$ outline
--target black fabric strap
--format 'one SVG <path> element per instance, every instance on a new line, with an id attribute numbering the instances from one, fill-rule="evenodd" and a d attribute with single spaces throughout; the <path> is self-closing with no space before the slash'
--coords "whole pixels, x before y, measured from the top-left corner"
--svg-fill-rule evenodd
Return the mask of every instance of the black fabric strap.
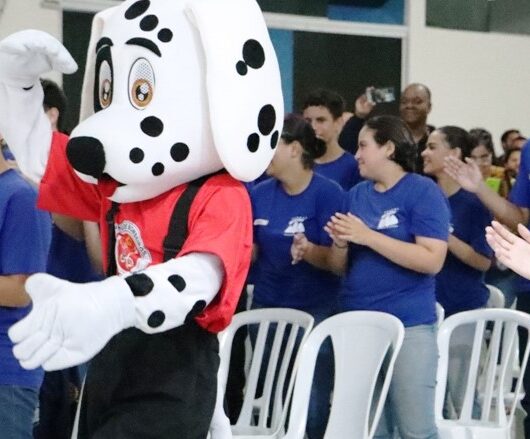
<path id="1" fill-rule="evenodd" d="M 175 206 L 169 222 L 168 231 L 163 243 L 164 255 L 164 262 L 174 258 L 181 250 L 188 235 L 188 218 L 190 209 L 194 199 L 199 190 L 206 181 L 215 174 L 209 174 L 190 182 L 178 200 Z"/>
<path id="2" fill-rule="evenodd" d="M 106 214 L 106 218 L 108 237 L 107 262 L 107 267 L 106 276 L 112 276 L 117 274 L 117 268 L 115 254 L 116 239 L 115 230 L 115 217 L 120 207 L 119 203 L 113 202 L 110 208 Z"/>

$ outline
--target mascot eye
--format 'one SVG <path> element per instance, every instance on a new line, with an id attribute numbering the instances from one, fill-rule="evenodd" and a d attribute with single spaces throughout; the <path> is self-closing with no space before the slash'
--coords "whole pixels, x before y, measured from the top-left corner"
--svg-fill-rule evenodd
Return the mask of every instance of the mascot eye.
<path id="1" fill-rule="evenodd" d="M 100 66 L 99 75 L 99 104 L 101 109 L 105 109 L 111 104 L 112 100 L 112 71 L 111 67 L 107 61 L 103 61 Z"/>
<path id="2" fill-rule="evenodd" d="M 138 109 L 143 109 L 152 101 L 154 92 L 154 72 L 149 62 L 145 58 L 141 58 L 136 60 L 131 69 L 129 77 L 129 92 L 130 100 L 133 106 Z"/>

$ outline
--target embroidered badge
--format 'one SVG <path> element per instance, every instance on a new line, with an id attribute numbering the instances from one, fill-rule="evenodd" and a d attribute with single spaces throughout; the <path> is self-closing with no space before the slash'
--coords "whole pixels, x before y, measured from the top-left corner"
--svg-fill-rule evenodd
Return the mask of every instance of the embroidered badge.
<path id="1" fill-rule="evenodd" d="M 118 272 L 120 274 L 135 272 L 147 268 L 152 262 L 152 258 L 149 251 L 145 247 L 139 229 L 133 222 L 127 221 L 115 225 L 116 241 L 115 253 Z"/>
<path id="2" fill-rule="evenodd" d="M 288 224 L 287 228 L 283 231 L 284 236 L 292 236 L 298 233 L 303 233 L 305 232 L 304 221 L 308 218 L 306 217 L 298 216 L 291 218 L 291 219 Z"/>
<path id="3" fill-rule="evenodd" d="M 398 208 L 394 208 L 392 209 L 386 210 L 381 217 L 378 224 L 377 228 L 378 230 L 398 227 L 399 223 L 398 219 L 396 215 L 399 209 Z"/>

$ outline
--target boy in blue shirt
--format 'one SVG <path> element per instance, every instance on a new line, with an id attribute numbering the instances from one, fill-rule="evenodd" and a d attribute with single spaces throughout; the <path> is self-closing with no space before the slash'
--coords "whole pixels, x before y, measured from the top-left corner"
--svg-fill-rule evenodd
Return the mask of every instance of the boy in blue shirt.
<path id="1" fill-rule="evenodd" d="M 13 439 L 29 439 L 33 437 L 33 422 L 38 402 L 38 394 L 43 378 L 43 369 L 24 370 L 12 354 L 13 345 L 7 335 L 8 328 L 27 314 L 30 309 L 30 298 L 24 287 L 25 281 L 30 274 L 45 271 L 50 239 L 51 222 L 49 214 L 36 208 L 36 191 L 11 167 L 0 153 L 0 329 L 0 425 L 2 429 L 2 437 Z"/>
<path id="2" fill-rule="evenodd" d="M 343 126 L 344 101 L 341 96 L 334 92 L 322 89 L 315 91 L 308 95 L 304 103 L 303 110 L 303 116 L 312 126 L 316 134 L 317 138 L 321 139 L 326 145 L 326 150 L 323 155 L 315 160 L 314 171 L 317 173 L 337 182 L 346 192 L 361 180 L 358 165 L 354 156 L 342 148 L 339 144 L 338 139 Z"/>

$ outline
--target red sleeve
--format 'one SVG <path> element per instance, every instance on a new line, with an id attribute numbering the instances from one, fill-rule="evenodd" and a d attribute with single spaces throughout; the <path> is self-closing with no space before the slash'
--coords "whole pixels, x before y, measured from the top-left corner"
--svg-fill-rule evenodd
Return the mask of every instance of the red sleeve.
<path id="1" fill-rule="evenodd" d="M 70 216 L 84 220 L 99 221 L 100 211 L 100 195 L 95 185 L 86 183 L 81 180 L 70 165 L 66 156 L 66 146 L 68 142 L 68 136 L 54 131 L 49 158 L 44 176 L 41 181 L 39 189 L 38 207 L 45 210 Z"/>
<path id="2" fill-rule="evenodd" d="M 221 259 L 225 273 L 225 277 L 218 295 L 203 312 L 196 319 L 197 323 L 202 327 L 212 332 L 218 332 L 224 329 L 230 322 L 244 285 L 250 264 L 252 245 L 252 216 L 249 196 L 243 185 L 228 175 L 214 176 L 201 188 L 191 207 L 188 223 L 189 234 L 179 256 L 194 252 L 202 252 L 215 254 Z"/>

